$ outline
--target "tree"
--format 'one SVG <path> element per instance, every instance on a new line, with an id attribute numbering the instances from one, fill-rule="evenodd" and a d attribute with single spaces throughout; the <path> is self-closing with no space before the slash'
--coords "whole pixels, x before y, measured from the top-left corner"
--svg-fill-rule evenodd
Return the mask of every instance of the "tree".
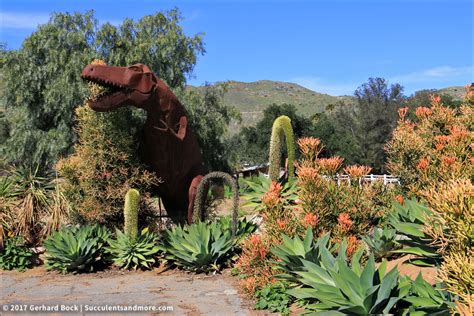
<path id="1" fill-rule="evenodd" d="M 360 163 L 364 165 L 370 165 L 376 170 L 384 172 L 384 168 L 386 157 L 384 146 L 391 136 L 392 131 L 396 127 L 398 116 L 398 109 L 404 105 L 403 87 L 399 84 L 393 84 L 389 87 L 387 81 L 382 78 L 369 78 L 368 82 L 361 85 L 354 93 L 357 99 L 358 105 L 354 115 L 356 130 L 355 136 L 362 150 Z"/>
<path id="2" fill-rule="evenodd" d="M 189 120 L 190 125 L 197 135 L 199 144 L 201 148 L 204 162 L 209 169 L 215 171 L 217 170 L 226 171 L 230 170 L 228 159 L 228 147 L 226 146 L 228 126 L 231 120 L 241 120 L 240 113 L 233 107 L 225 106 L 223 102 L 223 97 L 226 92 L 226 84 L 221 84 L 211 85 L 206 83 L 202 92 L 194 90 L 177 91 L 177 95 L 188 112 Z"/>
<path id="3" fill-rule="evenodd" d="M 402 92 L 404 88 L 398 84 L 394 84 L 389 87 L 387 81 L 382 78 L 371 78 L 359 87 L 354 94 L 357 101 L 357 105 L 347 105 L 341 102 L 329 107 L 326 112 L 313 119 L 315 126 L 315 136 L 320 138 L 326 147 L 325 155 L 337 155 L 343 157 L 348 164 L 358 164 L 371 166 L 377 172 L 386 172 L 384 167 L 386 159 L 384 148 L 385 143 L 389 140 L 397 122 L 398 109 L 405 105 L 405 98 Z"/>
<path id="4" fill-rule="evenodd" d="M 47 24 L 42 25 L 30 36 L 24 42 L 19 50 L 7 52 L 2 60 L 2 69 L 4 84 L 4 92 L 5 115 L 9 127 L 7 140 L 1 145 L 0 151 L 9 163 L 22 163 L 32 165 L 39 165 L 46 169 L 51 167 L 58 158 L 69 154 L 76 139 L 73 129 L 74 125 L 74 108 L 83 104 L 88 92 L 80 77 L 83 67 L 95 58 L 103 59 L 110 65 L 123 66 L 138 62 L 147 63 L 155 73 L 172 87 L 184 86 L 186 77 L 192 70 L 196 62 L 196 55 L 204 53 L 201 33 L 191 37 L 186 36 L 179 24 L 182 19 L 178 10 L 173 10 L 143 17 L 137 23 L 127 18 L 118 28 L 106 22 L 100 29 L 92 11 L 82 14 L 54 13 Z"/>
<path id="5" fill-rule="evenodd" d="M 310 119 L 297 114 L 297 110 L 294 105 L 286 104 L 277 105 L 273 104 L 265 109 L 263 113 L 263 118 L 259 121 L 255 127 L 244 127 L 239 134 L 233 136 L 228 144 L 231 151 L 230 159 L 234 167 L 238 167 L 244 164 L 259 164 L 268 162 L 269 144 L 273 123 L 275 119 L 281 116 L 288 116 L 291 120 L 293 130 L 296 139 L 303 136 L 312 136 L 314 132 L 312 123 Z"/>

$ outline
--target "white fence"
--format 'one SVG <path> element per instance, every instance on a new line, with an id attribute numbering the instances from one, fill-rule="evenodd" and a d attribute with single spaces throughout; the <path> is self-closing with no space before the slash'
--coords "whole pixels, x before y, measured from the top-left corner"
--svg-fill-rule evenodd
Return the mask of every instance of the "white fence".
<path id="1" fill-rule="evenodd" d="M 385 174 L 381 175 L 375 175 L 371 174 L 358 179 L 359 184 L 366 183 L 381 182 L 385 185 L 394 184 L 399 185 L 400 183 L 399 179 L 396 177 L 392 175 Z M 332 176 L 332 180 L 337 181 L 338 185 L 345 182 L 351 184 L 351 181 L 355 180 L 351 178 L 347 175 L 337 175 L 333 177 Z M 325 178 L 329 179 L 329 176 Z"/>

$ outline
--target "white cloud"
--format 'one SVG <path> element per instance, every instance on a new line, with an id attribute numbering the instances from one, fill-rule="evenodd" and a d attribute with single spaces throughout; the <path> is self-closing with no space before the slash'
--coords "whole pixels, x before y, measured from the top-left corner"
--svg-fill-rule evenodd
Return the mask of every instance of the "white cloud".
<path id="1" fill-rule="evenodd" d="M 48 22 L 49 18 L 49 14 L 35 13 L 6 12 L 0 12 L 0 24 L 1 28 L 27 29 L 34 29 L 40 24 Z"/>
<path id="2" fill-rule="evenodd" d="M 439 82 L 455 79 L 466 77 L 473 77 L 473 67 L 471 66 L 456 67 L 448 66 L 440 66 L 424 70 L 396 76 L 389 78 L 389 82 L 397 82 L 403 85 L 408 83 Z"/>
<path id="3" fill-rule="evenodd" d="M 346 95 L 352 95 L 358 85 L 354 83 L 330 83 L 323 79 L 318 77 L 296 77 L 287 81 L 298 84 L 304 87 L 319 93 L 324 93 L 335 96 Z"/>

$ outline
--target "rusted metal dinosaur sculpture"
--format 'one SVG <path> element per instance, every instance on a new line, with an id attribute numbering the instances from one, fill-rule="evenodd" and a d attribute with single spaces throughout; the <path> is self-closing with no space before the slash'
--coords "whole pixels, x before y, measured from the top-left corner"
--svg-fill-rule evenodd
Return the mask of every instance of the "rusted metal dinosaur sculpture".
<path id="1" fill-rule="evenodd" d="M 88 104 L 93 110 L 101 112 L 111 111 L 123 106 L 131 105 L 146 110 L 147 116 L 141 148 L 144 162 L 164 181 L 156 188 L 157 193 L 161 198 L 169 216 L 178 220 L 186 219 L 191 224 L 193 217 L 193 207 L 197 188 L 203 177 L 207 172 L 204 166 L 199 146 L 195 134 L 190 130 L 185 109 L 167 85 L 150 71 L 149 67 L 140 63 L 127 67 L 116 67 L 108 66 L 103 63 L 94 62 L 84 67 L 81 77 L 100 89 L 100 93 L 92 99 L 88 100 Z"/>

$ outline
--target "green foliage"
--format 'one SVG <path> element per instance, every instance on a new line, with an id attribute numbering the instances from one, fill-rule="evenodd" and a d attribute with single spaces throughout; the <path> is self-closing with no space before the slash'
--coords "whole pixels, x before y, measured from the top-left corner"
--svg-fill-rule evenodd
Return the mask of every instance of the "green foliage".
<path id="1" fill-rule="evenodd" d="M 111 259 L 115 265 L 125 269 L 132 269 L 143 268 L 150 269 L 155 262 L 155 257 L 159 251 L 159 247 L 157 245 L 158 236 L 153 232 L 149 232 L 147 228 L 145 228 L 134 239 L 130 235 L 117 230 L 116 233 L 116 239 L 109 239 L 109 246 L 105 248 L 106 252 L 111 255 Z"/>
<path id="2" fill-rule="evenodd" d="M 209 223 L 200 222 L 182 227 L 178 226 L 166 231 L 161 249 L 164 253 L 165 258 L 183 269 L 200 272 L 219 271 L 224 265 L 228 264 L 236 250 L 236 241 L 240 241 L 247 232 L 245 228 L 241 230 L 244 235 L 232 237 L 232 233 L 227 221 L 217 221 Z"/>
<path id="3" fill-rule="evenodd" d="M 328 236 L 324 236 L 314 242 L 312 233 L 308 230 L 303 241 L 298 238 L 292 240 L 285 236 L 283 245 L 273 248 L 272 252 L 276 255 L 278 268 L 284 272 L 278 278 L 290 281 L 291 288 L 287 293 L 304 303 L 307 310 L 320 314 L 343 315 L 358 315 L 387 314 L 396 312 L 417 315 L 434 314 L 445 315 L 451 299 L 447 293 L 438 288 L 434 289 L 420 276 L 413 282 L 407 277 L 400 278 L 396 268 L 386 273 L 386 260 L 376 266 L 373 255 L 370 255 L 364 266 L 362 263 L 364 250 L 360 247 L 349 262 L 345 254 L 346 247 L 345 242 L 341 243 L 336 258 L 327 246 Z"/>
<path id="4" fill-rule="evenodd" d="M 396 230 L 386 226 L 382 228 L 374 228 L 373 235 L 368 235 L 362 236 L 362 239 L 366 244 L 369 248 L 369 252 L 378 260 L 390 257 L 392 251 L 400 247 L 396 240 L 397 237 Z"/>
<path id="5" fill-rule="evenodd" d="M 100 265 L 104 263 L 104 248 L 110 237 L 110 233 L 106 227 L 97 225 L 64 228 L 54 233 L 43 243 L 46 250 L 45 261 L 46 268 L 49 270 L 57 270 L 63 273 L 75 272 L 91 272 L 97 269 Z"/>
<path id="6" fill-rule="evenodd" d="M 274 104 L 267 107 L 263 112 L 263 117 L 256 125 L 242 128 L 238 135 L 234 135 L 227 144 L 230 151 L 230 159 L 234 167 L 239 168 L 245 164 L 256 165 L 268 162 L 269 142 L 274 121 L 279 117 L 283 115 L 290 118 L 295 139 L 305 136 L 309 136 L 313 135 L 313 126 L 310 119 L 297 113 L 297 109 L 294 105 L 284 104 Z M 284 154 L 286 154 L 286 148 L 284 148 Z"/>
<path id="7" fill-rule="evenodd" d="M 281 153 L 282 149 L 283 137 L 285 138 L 288 158 L 288 179 L 291 180 L 294 176 L 294 167 L 293 163 L 295 156 L 295 150 L 294 137 L 293 130 L 291 126 L 291 119 L 286 116 L 279 116 L 274 122 L 272 128 L 272 133 L 270 138 L 269 161 L 270 164 L 269 169 L 269 175 L 270 179 L 274 181 L 279 181 L 280 176 Z"/>
<path id="8" fill-rule="evenodd" d="M 244 218 L 237 221 L 236 232 L 235 231 L 234 241 L 236 245 L 240 245 L 246 238 L 257 230 L 257 225 L 251 222 L 249 222 Z M 232 230 L 233 218 L 226 216 L 224 217 L 220 217 L 218 221 L 221 226 L 222 231 Z"/>
<path id="9" fill-rule="evenodd" d="M 299 281 L 304 286 L 288 290 L 289 295 L 308 301 L 307 309 L 318 311 L 335 310 L 334 315 L 357 314 L 361 315 L 376 314 L 387 314 L 396 310 L 395 305 L 401 298 L 398 288 L 398 269 L 393 269 L 385 275 L 386 261 L 376 268 L 373 257 L 370 257 L 365 267 L 362 267 L 359 261 L 362 253 L 360 250 L 353 258 L 350 268 L 346 261 L 341 258 L 333 258 L 328 251 L 319 264 L 303 261 L 306 271 L 296 272 Z"/>
<path id="10" fill-rule="evenodd" d="M 424 232 L 424 223 L 432 217 L 432 212 L 425 206 L 415 200 L 406 199 L 403 205 L 395 201 L 393 203 L 393 209 L 388 216 L 388 224 L 396 230 L 396 233 L 406 237 L 398 241 L 403 247 L 402 249 L 394 250 L 393 253 L 413 254 L 417 257 L 409 262 L 414 264 L 424 266 L 439 265 L 441 258 L 437 247 L 433 243 L 433 239 Z"/>
<path id="11" fill-rule="evenodd" d="M 399 285 L 401 292 L 408 292 L 406 297 L 402 299 L 410 305 L 403 311 L 402 315 L 451 315 L 450 310 L 454 308 L 453 299 L 449 293 L 437 283 L 435 288 L 423 279 L 420 273 L 414 281 L 412 281 L 407 277 L 402 278 Z"/>
<path id="12" fill-rule="evenodd" d="M 384 166 L 386 159 L 384 147 L 397 123 L 398 116 L 397 110 L 404 105 L 403 87 L 398 84 L 392 84 L 390 87 L 384 78 L 369 78 L 367 82 L 361 85 L 354 93 L 357 100 L 356 106 L 350 106 L 337 104 L 334 109 L 329 109 L 328 113 L 323 115 L 316 123 L 316 135 L 326 144 L 329 155 L 337 155 L 343 157 L 348 164 L 370 165 L 376 172 L 385 172 Z"/>
<path id="13" fill-rule="evenodd" d="M 192 90 L 186 90 L 176 91 L 178 97 L 187 110 L 190 126 L 196 134 L 202 153 L 204 164 L 211 170 L 231 171 L 228 163 L 229 149 L 226 145 L 226 139 L 229 123 L 233 120 L 240 121 L 240 114 L 234 107 L 224 105 L 223 98 L 226 92 L 226 84 L 211 85 L 207 84 L 198 91 Z"/>
<path id="14" fill-rule="evenodd" d="M 138 232 L 138 214 L 140 195 L 138 190 L 134 189 L 130 189 L 125 196 L 124 217 L 124 230 L 125 234 L 129 237 L 132 242 L 137 238 Z"/>
<path id="15" fill-rule="evenodd" d="M 0 147 L 1 155 L 10 163 L 20 162 L 43 167 L 51 167 L 59 157 L 69 154 L 75 141 L 74 127 L 74 109 L 84 101 L 88 93 L 80 77 L 83 67 L 95 58 L 104 59 L 109 65 L 124 66 L 139 62 L 147 64 L 155 73 L 172 87 L 184 86 L 186 75 L 192 72 L 198 55 L 204 52 L 201 34 L 193 36 L 186 36 L 180 24 L 182 19 L 179 11 L 175 9 L 163 13 L 159 12 L 145 16 L 136 22 L 126 18 L 118 27 L 107 23 L 100 25 L 91 10 L 84 14 L 54 13 L 47 24 L 42 25 L 24 41 L 19 50 L 2 53 L 2 68 L 4 87 L 5 116 L 8 122 L 8 140 Z"/>
<path id="16" fill-rule="evenodd" d="M 15 269 L 20 272 L 24 271 L 31 266 L 33 254 L 28 247 L 25 246 L 23 238 L 19 236 L 7 238 L 4 248 L 0 252 L 0 269 L 6 270 L 10 270 Z"/>
<path id="17" fill-rule="evenodd" d="M 286 293 L 287 288 L 287 284 L 283 282 L 278 282 L 276 283 L 271 283 L 260 289 L 255 292 L 255 297 L 257 301 L 254 308 L 258 310 L 268 310 L 271 312 L 277 312 L 283 315 L 289 315 L 290 313 L 289 306 L 291 302 L 291 296 Z"/>
<path id="18" fill-rule="evenodd" d="M 308 228 L 306 231 L 304 239 L 302 241 L 297 235 L 292 239 L 282 233 L 282 244 L 272 248 L 271 252 L 279 259 L 276 263 L 277 267 L 284 273 L 278 276 L 280 278 L 292 282 L 297 282 L 297 278 L 294 274 L 298 271 L 304 271 L 304 261 L 315 262 L 319 262 L 324 252 L 324 255 L 335 251 L 335 245 L 329 246 L 330 235 L 326 234 L 315 241 L 312 229 Z M 338 256 L 345 260 L 346 258 L 346 244 L 345 242 L 341 245 L 341 249 Z"/>

